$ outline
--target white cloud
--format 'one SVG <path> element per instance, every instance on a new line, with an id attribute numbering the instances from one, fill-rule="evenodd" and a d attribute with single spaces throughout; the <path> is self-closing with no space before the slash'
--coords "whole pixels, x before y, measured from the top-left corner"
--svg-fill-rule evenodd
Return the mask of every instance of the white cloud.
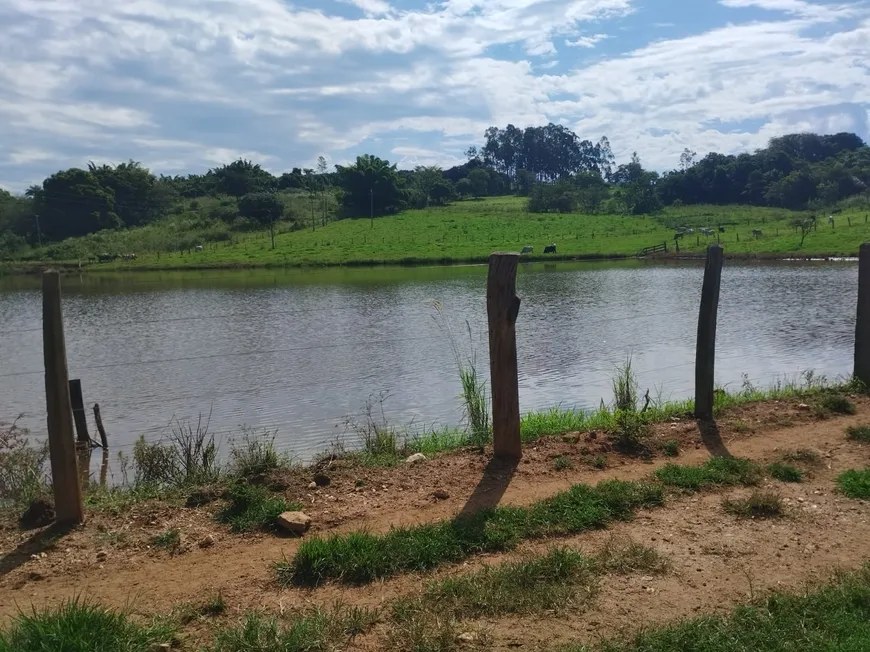
<path id="1" fill-rule="evenodd" d="M 348 3 L 356 6 L 362 10 L 367 14 L 372 15 L 379 15 L 391 13 L 391 6 L 385 0 L 347 0 Z"/>
<path id="2" fill-rule="evenodd" d="M 573 41 L 566 40 L 564 45 L 571 47 L 594 48 L 596 44 L 610 37 L 605 34 L 593 34 L 595 35 L 582 36 Z"/>

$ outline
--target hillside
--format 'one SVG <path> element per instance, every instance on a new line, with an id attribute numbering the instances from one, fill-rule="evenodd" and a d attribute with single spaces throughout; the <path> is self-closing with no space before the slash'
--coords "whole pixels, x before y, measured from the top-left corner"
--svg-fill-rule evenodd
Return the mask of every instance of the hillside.
<path id="1" fill-rule="evenodd" d="M 345 219 L 312 228 L 291 230 L 291 222 L 277 223 L 274 250 L 267 230 L 244 232 L 217 231 L 210 221 L 197 222 L 197 216 L 208 209 L 208 199 L 188 200 L 184 211 L 147 226 L 75 238 L 31 252 L 32 263 L 48 259 L 77 263 L 97 269 L 313 265 L 483 261 L 493 250 L 518 250 L 527 245 L 534 247 L 533 257 L 541 257 L 545 244 L 556 243 L 559 257 L 636 255 L 642 248 L 667 241 L 670 255 L 675 255 L 673 236 L 675 226 L 726 228 L 714 238 L 696 234 L 681 239 L 680 253 L 697 254 L 718 238 L 727 254 L 788 255 L 855 255 L 861 242 L 870 240 L 868 212 L 854 207 L 836 215 L 833 226 L 822 218 L 800 248 L 801 233 L 791 223 L 807 213 L 762 207 L 705 205 L 667 208 L 655 215 L 645 216 L 567 213 L 530 214 L 525 210 L 526 200 L 515 196 L 459 201 L 446 207 L 407 211 L 375 219 Z M 89 262 L 89 258 L 102 252 L 138 254 L 135 261 Z M 188 250 L 171 252 L 179 241 Z M 762 237 L 752 237 L 755 229 L 762 230 Z M 204 251 L 194 250 L 202 242 Z"/>

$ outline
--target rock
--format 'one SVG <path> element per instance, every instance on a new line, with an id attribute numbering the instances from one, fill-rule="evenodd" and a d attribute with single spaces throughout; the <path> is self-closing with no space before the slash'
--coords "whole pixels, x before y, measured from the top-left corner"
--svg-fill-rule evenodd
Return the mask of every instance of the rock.
<path id="1" fill-rule="evenodd" d="M 108 557 L 108 553 L 103 550 L 101 550 L 96 553 L 96 558 L 97 562 L 102 562 L 106 561 Z"/>
<path id="2" fill-rule="evenodd" d="M 302 512 L 283 512 L 277 519 L 278 526 L 287 531 L 300 536 L 308 530 L 311 524 L 311 518 Z"/>
<path id="3" fill-rule="evenodd" d="M 440 500 L 446 500 L 450 497 L 448 491 L 441 489 L 439 489 L 434 491 L 432 495 L 435 499 Z"/>
<path id="4" fill-rule="evenodd" d="M 317 489 L 318 486 L 316 482 L 313 481 L 309 483 L 307 487 L 309 490 L 313 490 Z"/>
<path id="5" fill-rule="evenodd" d="M 408 457 L 404 463 L 413 464 L 424 461 L 427 459 L 425 455 L 421 453 L 417 453 Z"/>
<path id="6" fill-rule="evenodd" d="M 456 641 L 461 644 L 470 644 L 474 643 L 477 639 L 477 635 L 472 632 L 465 632 L 457 635 Z"/>
<path id="7" fill-rule="evenodd" d="M 801 410 L 807 410 L 809 409 L 809 405 L 804 403 L 800 403 L 796 406 Z"/>
<path id="8" fill-rule="evenodd" d="M 44 500 L 37 500 L 32 502 L 21 516 L 19 520 L 20 524 L 23 529 L 33 529 L 46 526 L 55 520 L 55 511 L 52 504 Z"/>
<path id="9" fill-rule="evenodd" d="M 203 549 L 208 548 L 214 546 L 216 542 L 216 538 L 212 534 L 208 534 L 198 542 L 198 546 Z"/>
<path id="10" fill-rule="evenodd" d="M 313 476 L 313 480 L 317 487 L 323 487 L 330 486 L 331 480 L 329 476 L 322 473 L 318 473 Z"/>

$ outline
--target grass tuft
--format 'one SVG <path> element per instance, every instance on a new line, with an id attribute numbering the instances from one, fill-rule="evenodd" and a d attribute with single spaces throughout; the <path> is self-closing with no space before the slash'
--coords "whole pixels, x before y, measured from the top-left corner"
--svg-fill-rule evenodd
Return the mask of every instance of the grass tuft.
<path id="1" fill-rule="evenodd" d="M 629 574 L 637 572 L 656 574 L 662 574 L 670 570 L 671 562 L 654 548 L 639 543 L 628 537 L 621 537 L 611 536 L 597 556 L 596 561 L 599 568 L 604 572 L 619 574 Z"/>
<path id="2" fill-rule="evenodd" d="M 289 464 L 277 451 L 274 444 L 278 431 L 266 432 L 258 434 L 246 430 L 243 434 L 240 441 L 231 441 L 229 472 L 234 476 L 244 478 L 250 478 L 283 468 Z"/>
<path id="3" fill-rule="evenodd" d="M 353 584 L 362 584 L 401 573 L 428 570 L 443 564 L 460 561 L 473 554 L 510 550 L 523 540 L 570 534 L 604 526 L 615 520 L 629 520 L 637 508 L 663 504 L 663 492 L 660 486 L 646 483 L 610 480 L 593 487 L 580 484 L 528 507 L 507 506 L 456 517 L 449 521 L 395 529 L 383 535 L 358 532 L 304 540 L 292 562 L 277 563 L 278 578 L 281 583 L 314 586 L 331 579 Z"/>
<path id="4" fill-rule="evenodd" d="M 218 513 L 218 520 L 229 524 L 233 532 L 249 532 L 257 530 L 275 530 L 277 517 L 285 511 L 294 511 L 301 507 L 297 504 L 288 503 L 283 497 L 272 494 L 266 489 L 260 486 L 237 483 L 229 488 L 226 495 L 229 504 Z"/>
<path id="5" fill-rule="evenodd" d="M 772 492 L 753 492 L 749 497 L 738 499 L 729 499 L 723 500 L 723 508 L 726 512 L 736 516 L 748 518 L 775 518 L 784 515 L 784 504 L 781 496 Z"/>
<path id="6" fill-rule="evenodd" d="M 560 455 L 555 458 L 554 457 L 553 466 L 556 471 L 560 471 L 569 470 L 574 468 L 574 464 L 570 457 L 564 455 Z"/>
<path id="7" fill-rule="evenodd" d="M 662 450 L 665 455 L 669 457 L 678 457 L 680 453 L 679 445 L 676 440 L 668 440 L 662 444 Z"/>
<path id="8" fill-rule="evenodd" d="M 676 465 L 672 463 L 658 469 L 655 473 L 655 477 L 666 485 L 694 492 L 709 486 L 744 485 L 756 485 L 760 478 L 760 470 L 752 461 L 740 458 L 726 458 L 722 457 L 711 459 L 699 466 Z"/>
<path id="9" fill-rule="evenodd" d="M 179 547 L 181 543 L 181 538 L 179 530 L 174 528 L 150 538 L 152 545 L 156 547 L 169 550 L 173 550 Z"/>
<path id="10" fill-rule="evenodd" d="M 870 469 L 862 470 L 850 470 L 840 474 L 837 478 L 837 483 L 840 490 L 843 494 L 851 498 L 860 499 L 870 499 Z"/>
<path id="11" fill-rule="evenodd" d="M 775 479 L 784 482 L 797 483 L 803 481 L 803 472 L 795 466 L 779 462 L 774 462 L 768 466 L 768 473 Z"/>
<path id="12" fill-rule="evenodd" d="M 144 625 L 133 622 L 126 613 L 91 604 L 76 598 L 53 608 L 18 614 L 0 633 L 0 652 L 145 652 L 156 648 L 159 644 L 169 643 L 173 636 L 172 627 L 157 621 Z"/>
<path id="13" fill-rule="evenodd" d="M 830 413 L 850 415 L 856 414 L 857 410 L 855 403 L 845 396 L 839 393 L 829 392 L 822 393 L 818 400 L 818 408 L 824 413 Z"/>
<path id="14" fill-rule="evenodd" d="M 847 429 L 847 437 L 852 440 L 864 443 L 870 443 L 870 426 L 852 426 Z"/>

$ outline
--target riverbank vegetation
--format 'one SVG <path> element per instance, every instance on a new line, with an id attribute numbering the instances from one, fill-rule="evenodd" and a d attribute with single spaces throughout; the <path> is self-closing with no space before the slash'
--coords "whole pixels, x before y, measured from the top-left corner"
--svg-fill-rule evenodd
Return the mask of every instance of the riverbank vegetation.
<path id="1" fill-rule="evenodd" d="M 19 197 L 0 190 L 0 257 L 9 269 L 27 269 L 28 265 L 68 262 L 107 267 L 152 268 L 483 261 L 492 250 L 534 247 L 531 257 L 543 256 L 543 246 L 557 243 L 557 257 L 633 256 L 646 247 L 668 241 L 672 252 L 697 253 L 713 240 L 722 243 L 728 253 L 786 255 L 855 254 L 859 243 L 870 238 L 870 150 L 855 134 L 796 134 L 772 139 L 767 148 L 733 157 L 712 153 L 700 160 L 686 150 L 677 169 L 662 175 L 645 169 L 638 158 L 617 166 L 605 138 L 594 144 L 557 125 L 519 130 L 509 125 L 505 130 L 489 129 L 482 149 L 470 149 L 467 163 L 447 170 L 431 167 L 402 170 L 375 156 L 361 155 L 352 165 L 330 168 L 323 159 L 316 170 L 295 170 L 276 176 L 244 159 L 188 177 L 158 177 L 135 162 L 60 171 Z"/>

